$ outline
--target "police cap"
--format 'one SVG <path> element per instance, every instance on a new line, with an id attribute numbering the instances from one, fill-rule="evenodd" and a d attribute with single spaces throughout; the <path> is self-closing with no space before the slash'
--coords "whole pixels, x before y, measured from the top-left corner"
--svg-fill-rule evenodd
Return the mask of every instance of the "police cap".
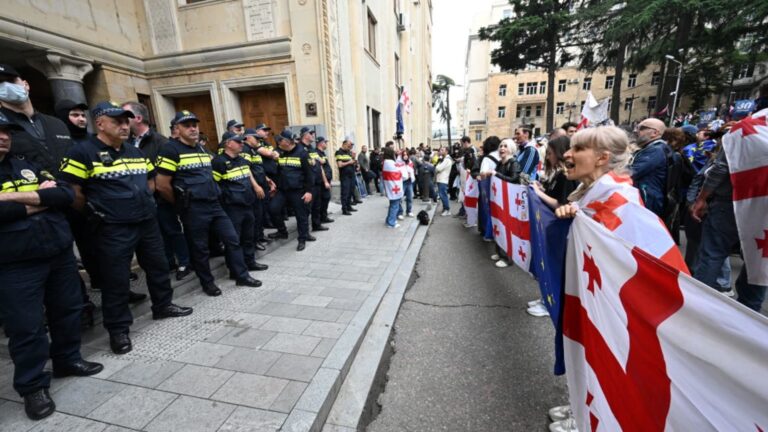
<path id="1" fill-rule="evenodd" d="M 198 117 L 193 113 L 187 110 L 183 110 L 176 113 L 172 123 L 173 125 L 190 121 L 199 122 Z"/>
<path id="2" fill-rule="evenodd" d="M 134 113 L 128 110 L 124 110 L 120 105 L 113 101 L 105 101 L 97 104 L 91 111 L 92 118 L 95 119 L 101 116 L 105 115 L 114 118 L 125 116 L 131 118 L 135 118 Z"/>

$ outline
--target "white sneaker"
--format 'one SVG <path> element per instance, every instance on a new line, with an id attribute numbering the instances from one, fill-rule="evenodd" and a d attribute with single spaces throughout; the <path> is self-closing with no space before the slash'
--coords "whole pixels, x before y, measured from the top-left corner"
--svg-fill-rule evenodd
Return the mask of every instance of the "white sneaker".
<path id="1" fill-rule="evenodd" d="M 530 307 L 527 309 L 527 313 L 531 315 L 536 317 L 540 317 L 549 316 L 549 314 L 545 306 L 541 303 L 537 304 L 537 305 Z"/>
<path id="2" fill-rule="evenodd" d="M 543 303 L 542 299 L 538 299 L 536 300 L 535 300 L 527 302 L 527 306 L 530 307 L 528 308 L 536 306 L 538 304 L 543 304 Z"/>
<path id="3" fill-rule="evenodd" d="M 451 216 L 451 212 L 448 210 L 444 210 L 441 214 L 441 216 Z"/>
<path id="4" fill-rule="evenodd" d="M 505 268 L 509 266 L 509 265 L 505 260 L 499 259 L 500 260 L 496 261 L 495 266 L 499 268 Z"/>
<path id="5" fill-rule="evenodd" d="M 466 228 L 470 228 L 475 227 L 478 225 L 474 224 L 465 223 L 462 225 Z"/>
<path id="6" fill-rule="evenodd" d="M 387 225 L 386 224 L 387 228 L 391 229 L 395 229 L 400 227 L 401 225 L 398 223 L 397 223 L 393 226 Z"/>
<path id="7" fill-rule="evenodd" d="M 562 406 L 558 406 L 553 408 L 549 410 L 548 414 L 551 420 L 555 422 L 566 420 L 572 417 L 572 413 L 570 405 L 564 405 Z"/>
<path id="8" fill-rule="evenodd" d="M 497 254 L 493 254 L 490 258 L 494 261 L 498 261 L 500 258 L 501 257 Z"/>
<path id="9" fill-rule="evenodd" d="M 495 240 L 493 239 L 483 238 L 483 241 L 488 242 L 492 242 Z"/>
<path id="10" fill-rule="evenodd" d="M 408 212 L 410 213 L 407 213 L 407 217 L 414 217 L 414 214 L 412 212 Z"/>
<path id="11" fill-rule="evenodd" d="M 398 215 L 397 218 L 399 220 L 404 220 L 404 216 L 402 215 Z"/>
<path id="12" fill-rule="evenodd" d="M 550 432 L 579 432 L 577 427 L 575 418 L 571 417 L 567 419 L 555 422 L 550 424 L 549 427 Z"/>
<path id="13" fill-rule="evenodd" d="M 732 289 L 727 290 L 729 291 L 720 291 L 721 294 L 725 296 L 733 298 L 734 296 L 735 298 L 735 291 Z"/>

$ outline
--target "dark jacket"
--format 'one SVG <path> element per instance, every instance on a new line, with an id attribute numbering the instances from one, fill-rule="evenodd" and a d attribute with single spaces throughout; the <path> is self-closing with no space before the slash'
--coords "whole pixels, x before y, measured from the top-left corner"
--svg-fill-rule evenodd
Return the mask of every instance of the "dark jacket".
<path id="1" fill-rule="evenodd" d="M 500 161 L 496 168 L 496 172 L 495 176 L 499 178 L 508 182 L 513 183 L 519 184 L 520 180 L 521 168 L 519 163 L 514 157 L 510 157 L 506 162 Z"/>
<path id="2" fill-rule="evenodd" d="M 162 147 L 168 140 L 167 138 L 155 131 L 149 130 L 142 138 L 139 143 L 138 147 L 153 164 L 156 163 L 159 152 Z"/>
<path id="3" fill-rule="evenodd" d="M 37 139 L 24 130 L 14 130 L 12 134 L 13 150 L 15 154 L 24 156 L 27 160 L 40 169 L 48 172 L 54 176 L 58 175 L 62 160 L 73 144 L 69 130 L 61 120 L 51 116 L 36 112 L 33 117 L 40 123 L 44 135 L 42 140 Z M 22 114 L 4 108 L 0 108 L 3 113 L 11 120 L 20 125 L 25 122 L 29 123 L 29 118 Z"/>
<path id="4" fill-rule="evenodd" d="M 667 144 L 662 140 L 655 140 L 633 154 L 633 160 L 631 166 L 632 178 L 634 186 L 639 190 L 646 207 L 660 217 L 664 217 L 664 209 L 665 195 L 667 184 L 667 154 L 672 151 Z"/>

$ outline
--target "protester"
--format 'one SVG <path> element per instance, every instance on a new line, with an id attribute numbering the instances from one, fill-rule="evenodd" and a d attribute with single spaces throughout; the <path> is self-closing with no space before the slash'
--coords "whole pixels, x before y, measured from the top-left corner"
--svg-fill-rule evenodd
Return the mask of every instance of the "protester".
<path id="1" fill-rule="evenodd" d="M 517 151 L 517 147 L 514 141 L 510 139 L 505 139 L 499 144 L 498 151 L 501 160 L 493 171 L 493 176 L 497 177 L 505 181 L 512 183 L 519 184 L 520 182 L 521 167 L 515 158 Z M 508 267 L 508 259 L 505 252 L 496 244 L 496 254 L 491 256 L 492 260 L 496 261 L 495 266 L 501 268 Z"/>
<path id="2" fill-rule="evenodd" d="M 415 171 L 413 162 L 410 160 L 410 156 L 406 150 L 403 150 L 398 157 L 396 164 L 402 172 L 403 186 L 403 190 L 405 202 L 405 212 L 401 202 L 401 204 L 398 212 L 398 219 L 403 221 L 403 214 L 409 217 L 413 217 L 414 215 L 412 210 L 413 204 L 413 185 L 415 181 Z"/>
<path id="3" fill-rule="evenodd" d="M 550 208 L 554 209 L 568 202 L 568 196 L 575 190 L 578 185 L 577 181 L 569 180 L 565 173 L 565 154 L 570 148 L 570 140 L 568 136 L 561 136 L 549 142 L 546 155 L 543 175 L 540 178 L 540 182 L 535 182 L 531 184 L 537 194 Z"/>
<path id="4" fill-rule="evenodd" d="M 489 177 L 493 175 L 499 160 L 498 148 L 501 141 L 497 136 L 490 136 L 483 142 L 482 151 L 482 156 L 479 160 L 479 167 L 477 171 L 476 178 L 479 182 L 480 186 L 480 197 L 478 213 L 478 229 L 483 237 L 484 241 L 493 242 L 492 225 L 490 215 L 490 182 Z"/>
<path id="5" fill-rule="evenodd" d="M 537 171 L 539 163 L 539 153 L 535 141 L 531 139 L 532 135 L 532 130 L 527 126 L 520 126 L 515 131 L 515 139 L 518 145 L 519 151 L 517 158 L 522 170 L 522 172 L 528 176 L 530 180 L 535 180 L 537 176 Z"/>
<path id="6" fill-rule="evenodd" d="M 395 157 L 395 152 L 392 147 L 388 146 L 383 149 L 383 164 L 382 177 L 384 182 L 383 186 L 389 203 L 388 213 L 385 222 L 388 228 L 397 228 L 401 226 L 397 221 L 397 217 L 403 193 L 402 171 L 397 167 Z"/>
<path id="7" fill-rule="evenodd" d="M 453 165 L 453 161 L 450 155 L 447 147 L 441 147 L 439 151 L 440 160 L 439 161 L 435 168 L 436 174 L 436 182 L 438 187 L 438 191 L 442 204 L 443 211 L 442 211 L 441 216 L 451 216 L 449 198 L 448 193 L 450 173 Z"/>
<path id="8" fill-rule="evenodd" d="M 635 186 L 640 192 L 645 206 L 660 217 L 665 218 L 665 193 L 667 185 L 667 156 L 671 151 L 661 137 L 665 129 L 663 122 L 654 118 L 649 118 L 640 122 L 636 129 L 638 150 L 632 156 L 630 167 L 632 179 Z"/>

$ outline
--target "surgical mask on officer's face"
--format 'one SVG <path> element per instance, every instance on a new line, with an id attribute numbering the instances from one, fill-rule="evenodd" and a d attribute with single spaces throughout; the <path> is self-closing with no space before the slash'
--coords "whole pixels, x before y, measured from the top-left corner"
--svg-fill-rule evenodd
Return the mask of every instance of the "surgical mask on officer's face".
<path id="1" fill-rule="evenodd" d="M 0 101 L 16 105 L 21 104 L 27 101 L 29 96 L 26 90 L 23 85 L 19 84 L 12 83 L 4 82 L 0 84 Z"/>

